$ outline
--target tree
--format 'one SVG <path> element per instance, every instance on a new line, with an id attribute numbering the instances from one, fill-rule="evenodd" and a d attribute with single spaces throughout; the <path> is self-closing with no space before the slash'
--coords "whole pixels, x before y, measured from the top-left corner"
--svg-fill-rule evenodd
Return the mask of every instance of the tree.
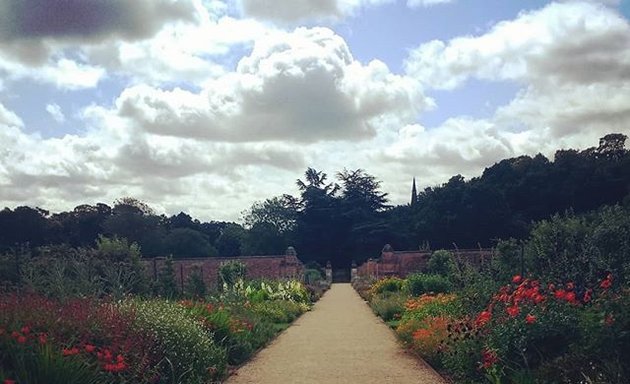
<path id="1" fill-rule="evenodd" d="M 292 196 L 284 195 L 267 199 L 261 202 L 254 203 L 251 208 L 243 213 L 243 217 L 246 228 L 250 229 L 258 224 L 266 224 L 271 226 L 279 233 L 287 233 L 295 229 L 297 216 L 298 204 L 296 200 Z"/>
<path id="2" fill-rule="evenodd" d="M 175 228 L 168 234 L 164 240 L 164 248 L 167 253 L 173 255 L 174 258 L 185 258 L 202 257 L 217 256 L 217 250 L 208 242 L 207 237 L 200 232 L 189 228 Z"/>
<path id="3" fill-rule="evenodd" d="M 243 240 L 245 236 L 245 229 L 240 225 L 233 223 L 227 223 L 223 229 L 215 244 L 219 256 L 226 257 L 241 256 L 242 252 Z"/>

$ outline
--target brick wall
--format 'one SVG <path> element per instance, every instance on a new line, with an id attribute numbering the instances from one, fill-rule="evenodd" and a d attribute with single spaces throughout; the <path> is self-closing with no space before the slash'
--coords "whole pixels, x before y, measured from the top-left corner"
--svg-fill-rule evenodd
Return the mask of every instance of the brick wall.
<path id="1" fill-rule="evenodd" d="M 432 251 L 402 251 L 384 250 L 379 259 L 371 259 L 366 262 L 357 268 L 357 275 L 360 277 L 370 277 L 379 278 L 389 276 L 405 277 L 412 273 L 426 271 Z M 458 264 L 470 264 L 480 268 L 490 261 L 494 254 L 494 249 L 474 249 L 470 250 L 450 250 Z"/>
<path id="2" fill-rule="evenodd" d="M 218 257 L 202 258 L 173 259 L 173 266 L 177 283 L 181 290 L 188 277 L 195 267 L 200 267 L 206 285 L 211 289 L 218 287 L 218 271 L 221 263 L 228 261 L 239 261 L 246 264 L 246 278 L 302 278 L 304 270 L 302 262 L 294 255 L 288 255 L 266 256 L 249 256 L 222 258 Z M 156 279 L 159 272 L 165 262 L 166 258 L 162 257 L 150 259 L 144 259 L 146 270 L 150 275 L 152 279 Z"/>

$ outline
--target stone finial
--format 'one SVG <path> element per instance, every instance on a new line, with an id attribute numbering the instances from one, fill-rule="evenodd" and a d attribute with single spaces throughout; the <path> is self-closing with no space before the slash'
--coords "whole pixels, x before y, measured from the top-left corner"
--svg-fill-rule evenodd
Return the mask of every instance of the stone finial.
<path id="1" fill-rule="evenodd" d="M 382 252 L 382 253 L 389 252 L 394 252 L 394 251 L 393 247 L 389 244 L 387 244 L 383 247 Z"/>
<path id="2" fill-rule="evenodd" d="M 294 247 L 293 246 L 289 246 L 285 252 L 285 255 L 292 256 L 297 256 L 297 253 Z"/>

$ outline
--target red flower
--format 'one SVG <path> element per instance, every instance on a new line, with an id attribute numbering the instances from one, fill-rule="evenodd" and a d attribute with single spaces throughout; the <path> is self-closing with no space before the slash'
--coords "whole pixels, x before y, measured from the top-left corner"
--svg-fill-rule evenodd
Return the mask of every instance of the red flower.
<path id="1" fill-rule="evenodd" d="M 14 380 L 8 379 L 4 379 L 3 384 L 16 384 L 16 381 Z"/>
<path id="2" fill-rule="evenodd" d="M 510 317 L 516 317 L 520 312 L 520 310 L 518 306 L 514 305 L 515 306 L 508 307 L 507 306 L 506 311 Z"/>
<path id="3" fill-rule="evenodd" d="M 577 295 L 573 292 L 567 292 L 565 296 L 565 300 L 570 303 L 574 304 L 577 303 L 576 296 Z"/>
<path id="4" fill-rule="evenodd" d="M 19 336 L 18 336 L 16 340 L 17 340 L 18 343 L 23 344 L 27 341 L 27 338 L 25 336 L 21 335 Z"/>
<path id="5" fill-rule="evenodd" d="M 62 355 L 65 356 L 70 356 L 78 354 L 81 351 L 76 347 L 75 347 L 68 349 L 64 348 L 62 351 Z"/>
<path id="6" fill-rule="evenodd" d="M 39 337 L 38 338 L 40 344 L 42 344 L 42 345 L 47 343 L 47 335 L 44 333 L 40 333 Z"/>
<path id="7" fill-rule="evenodd" d="M 21 331 L 24 335 L 28 335 L 30 332 L 30 327 L 26 326 L 22 327 Z"/>
<path id="8" fill-rule="evenodd" d="M 535 323 L 537 319 L 534 315 L 530 314 L 528 314 L 525 318 L 526 323 L 531 324 Z"/>
<path id="9" fill-rule="evenodd" d="M 477 318 L 475 322 L 476 325 L 480 327 L 483 326 L 488 323 L 491 319 L 491 313 L 488 311 L 482 311 Z"/>
<path id="10" fill-rule="evenodd" d="M 592 298 L 592 289 L 588 289 L 584 294 L 583 298 L 583 302 L 586 303 L 590 302 Z"/>
<path id="11" fill-rule="evenodd" d="M 18 332 L 16 331 L 14 331 L 11 333 L 11 337 L 16 339 L 22 335 Z"/>
<path id="12" fill-rule="evenodd" d="M 498 361 L 498 357 L 495 351 L 485 348 L 482 352 L 482 367 L 486 369 L 490 368 L 491 367 Z"/>
<path id="13" fill-rule="evenodd" d="M 604 321 L 605 325 L 610 326 L 612 326 L 614 324 L 615 320 L 612 314 L 608 314 L 605 319 Z"/>
<path id="14" fill-rule="evenodd" d="M 95 346 L 90 344 L 86 344 L 84 347 L 86 352 L 89 353 L 93 353 L 96 348 Z"/>
<path id="15" fill-rule="evenodd" d="M 538 304 L 544 301 L 545 299 L 545 297 L 538 293 L 533 296 L 533 300 L 535 304 Z"/>
<path id="16" fill-rule="evenodd" d="M 561 289 L 560 289 L 556 291 L 555 291 L 554 295 L 556 299 L 557 299 L 561 300 L 566 299 L 567 292 Z"/>
<path id="17" fill-rule="evenodd" d="M 514 277 L 513 275 L 512 282 L 516 284 L 517 284 L 521 282 L 522 281 L 522 277 L 519 275 L 515 275 Z"/>
<path id="18" fill-rule="evenodd" d="M 569 290 L 573 290 L 574 288 L 575 287 L 573 282 L 568 282 L 566 285 L 566 289 Z"/>
<path id="19" fill-rule="evenodd" d="M 606 279 L 605 279 L 600 283 L 600 287 L 604 289 L 607 289 L 611 287 L 612 285 L 612 276 L 613 275 L 609 274 Z"/>

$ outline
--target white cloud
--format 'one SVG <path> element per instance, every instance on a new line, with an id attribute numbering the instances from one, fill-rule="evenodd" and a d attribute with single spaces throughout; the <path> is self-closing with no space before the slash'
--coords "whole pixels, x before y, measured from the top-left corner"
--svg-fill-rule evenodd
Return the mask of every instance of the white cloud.
<path id="1" fill-rule="evenodd" d="M 396 0 L 295 0 L 283 2 L 272 0 L 240 0 L 241 9 L 244 15 L 256 18 L 263 20 L 267 20 L 282 24 L 295 24 L 300 22 L 317 21 L 336 21 L 353 14 L 363 7 L 375 6 L 393 2 Z M 427 0 L 430 2 L 441 1 L 439 0 Z"/>
<path id="2" fill-rule="evenodd" d="M 59 105 L 55 103 L 51 103 L 46 105 L 46 110 L 56 122 L 61 123 L 65 122 L 65 116 Z"/>
<path id="3" fill-rule="evenodd" d="M 544 83 L 553 82 L 577 82 L 588 83 L 605 79 L 630 78 L 630 29 L 627 21 L 614 11 L 597 4 L 579 2 L 575 3 L 553 3 L 540 10 L 520 14 L 517 19 L 498 23 L 486 34 L 475 37 L 459 37 L 446 42 L 435 40 L 424 44 L 411 52 L 405 64 L 407 73 L 415 77 L 424 84 L 439 89 L 451 89 L 461 85 L 470 77 L 486 80 L 506 80 L 524 82 L 528 81 Z"/>
<path id="4" fill-rule="evenodd" d="M 450 175 L 460 173 L 468 177 L 480 175 L 484 168 L 506 157 L 542 153 L 551 159 L 558 148 L 585 148 L 597 145 L 599 138 L 610 132 L 630 133 L 630 25 L 616 11 L 598 4 L 583 2 L 551 3 L 540 10 L 520 14 L 516 19 L 498 23 L 485 34 L 474 37 L 460 37 L 447 41 L 436 40 L 422 45 L 411 53 L 406 64 L 407 72 L 427 86 L 447 90 L 464 86 L 469 78 L 491 81 L 506 81 L 521 84 L 522 88 L 511 101 L 500 107 L 489 118 L 452 117 L 436 127 L 423 127 L 414 123 L 399 129 L 397 136 L 390 137 L 391 145 L 376 152 L 374 159 L 384 162 L 379 170 L 389 169 L 391 175 L 384 178 L 394 185 L 404 185 L 398 190 L 403 199 L 407 196 L 404 181 L 395 176 L 415 174 L 423 185 L 443 184 Z"/>
<path id="5" fill-rule="evenodd" d="M 424 7 L 429 7 L 434 5 L 445 4 L 450 3 L 456 1 L 454 0 L 407 0 L 407 6 L 411 8 Z"/>
<path id="6" fill-rule="evenodd" d="M 383 63 L 376 61 L 363 65 L 355 61 L 343 39 L 327 28 L 299 29 L 291 33 L 277 32 L 257 40 L 251 55 L 240 60 L 236 71 L 205 83 L 201 92 L 196 93 L 176 88 L 168 91 L 146 86 L 137 86 L 126 89 L 116 101 L 116 113 L 128 119 L 132 124 L 155 134 L 218 141 L 234 142 L 280 140 L 311 142 L 331 140 L 360 140 L 375 136 L 378 121 L 387 118 L 403 121 L 412 120 L 420 111 L 429 107 L 432 101 L 422 95 L 416 83 L 410 79 L 392 74 Z"/>

